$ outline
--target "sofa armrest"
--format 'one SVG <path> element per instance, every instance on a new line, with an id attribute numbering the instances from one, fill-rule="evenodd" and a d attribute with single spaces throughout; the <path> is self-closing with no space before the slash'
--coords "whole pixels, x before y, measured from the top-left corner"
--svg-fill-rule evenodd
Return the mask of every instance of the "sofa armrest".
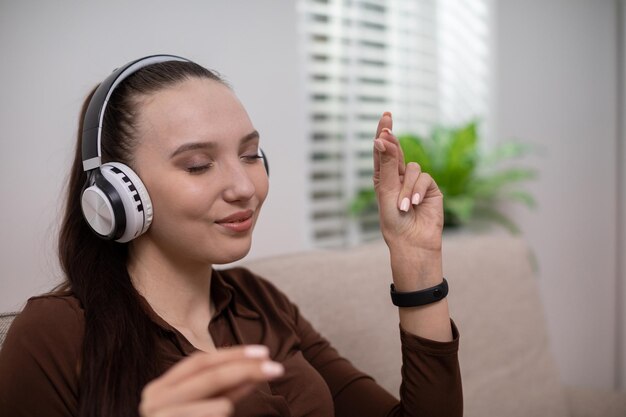
<path id="1" fill-rule="evenodd" d="M 565 395 L 570 412 L 570 417 L 622 417 L 626 416 L 626 392 L 622 392 L 569 386 L 564 387 Z"/>
<path id="2" fill-rule="evenodd" d="M 0 313 L 0 349 L 4 341 L 7 333 L 14 319 L 19 313 L 17 312 L 10 312 L 6 313 Z"/>

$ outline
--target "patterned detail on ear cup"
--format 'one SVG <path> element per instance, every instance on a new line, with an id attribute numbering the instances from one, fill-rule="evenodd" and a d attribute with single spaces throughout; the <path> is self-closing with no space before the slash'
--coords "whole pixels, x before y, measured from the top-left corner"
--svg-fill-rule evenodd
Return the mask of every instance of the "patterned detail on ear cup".
<path id="1" fill-rule="evenodd" d="M 126 218 L 126 227 L 121 236 L 115 240 L 123 243 L 129 241 L 137 237 L 146 231 L 152 222 L 152 206 L 150 198 L 146 189 L 143 183 L 134 171 L 129 167 L 123 164 L 116 162 L 111 162 L 101 165 L 100 170 L 107 181 L 112 184 L 119 194 L 123 205 Z"/>

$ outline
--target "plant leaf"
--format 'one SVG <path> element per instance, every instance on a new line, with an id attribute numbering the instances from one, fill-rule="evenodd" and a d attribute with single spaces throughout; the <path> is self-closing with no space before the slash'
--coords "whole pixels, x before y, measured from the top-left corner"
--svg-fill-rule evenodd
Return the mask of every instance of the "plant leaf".
<path id="1" fill-rule="evenodd" d="M 424 139 L 414 135 L 403 135 L 398 138 L 405 157 L 405 163 L 413 162 L 417 162 L 420 166 L 423 172 L 432 173 L 432 163 L 431 156 L 424 145 Z"/>
<path id="2" fill-rule="evenodd" d="M 475 200 L 468 196 L 453 196 L 449 198 L 444 198 L 444 202 L 445 210 L 450 212 L 458 219 L 460 223 L 467 223 L 471 218 L 473 214 L 475 204 Z"/>
<path id="3" fill-rule="evenodd" d="M 458 195 L 462 193 L 471 179 L 476 169 L 477 157 L 477 131 L 475 122 L 471 122 L 465 126 L 451 131 L 450 141 L 445 153 L 446 170 L 441 173 L 442 182 L 447 185 L 447 191 L 449 195 Z"/>

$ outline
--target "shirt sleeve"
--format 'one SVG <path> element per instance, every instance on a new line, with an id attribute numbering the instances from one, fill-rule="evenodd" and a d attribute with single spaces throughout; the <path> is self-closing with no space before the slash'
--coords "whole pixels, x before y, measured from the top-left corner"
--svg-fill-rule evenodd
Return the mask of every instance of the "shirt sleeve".
<path id="1" fill-rule="evenodd" d="M 8 332 L 0 353 L 0 417 L 43 416 L 56 417 L 76 415 L 78 394 L 78 362 L 81 352 L 84 319 L 80 312 L 76 301 L 67 297 L 45 296 L 30 299 L 24 309 L 14 320 Z"/>
<path id="2" fill-rule="evenodd" d="M 302 341 L 301 347 L 303 354 L 322 376 L 328 385 L 333 397 L 336 417 L 349 417 L 353 416 L 370 417 L 427 417 L 462 417 L 463 409 L 462 389 L 458 353 L 459 332 L 452 320 L 453 341 L 448 342 L 439 342 L 423 338 L 409 333 L 400 328 L 402 356 L 402 383 L 400 389 L 400 401 L 379 385 L 369 376 L 356 369 L 348 360 L 340 356 L 336 350 L 298 312 L 297 307 L 294 306 L 298 334 Z"/>

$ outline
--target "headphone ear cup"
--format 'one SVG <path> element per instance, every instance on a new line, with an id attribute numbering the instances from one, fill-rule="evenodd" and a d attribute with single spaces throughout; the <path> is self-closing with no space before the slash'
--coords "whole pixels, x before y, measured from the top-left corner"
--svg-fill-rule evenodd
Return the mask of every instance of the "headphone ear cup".
<path id="1" fill-rule="evenodd" d="M 101 165 L 100 169 L 104 178 L 113 186 L 119 195 L 123 207 L 126 220 L 126 226 L 119 237 L 114 238 L 117 241 L 123 243 L 127 242 L 137 237 L 147 231 L 152 221 L 153 215 L 152 204 L 147 190 L 138 175 L 128 166 L 118 162 L 112 162 Z"/>
<path id="2" fill-rule="evenodd" d="M 148 229 L 152 221 L 153 214 L 151 201 L 148 193 L 143 183 L 139 177 L 129 166 L 116 162 L 111 162 L 102 165 L 96 173 L 94 184 L 86 188 L 82 196 L 82 203 L 83 213 L 91 228 L 100 236 L 106 239 L 124 243 L 136 238 Z"/>

